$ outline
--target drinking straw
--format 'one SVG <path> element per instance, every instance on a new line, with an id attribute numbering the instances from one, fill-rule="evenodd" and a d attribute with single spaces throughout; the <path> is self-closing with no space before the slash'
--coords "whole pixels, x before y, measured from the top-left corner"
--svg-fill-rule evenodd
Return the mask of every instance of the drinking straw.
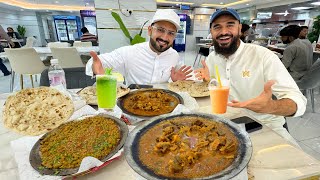
<path id="1" fill-rule="evenodd" d="M 222 87 L 222 85 L 219 72 L 218 67 L 219 66 L 215 65 L 216 74 L 219 85 L 219 87 Z"/>

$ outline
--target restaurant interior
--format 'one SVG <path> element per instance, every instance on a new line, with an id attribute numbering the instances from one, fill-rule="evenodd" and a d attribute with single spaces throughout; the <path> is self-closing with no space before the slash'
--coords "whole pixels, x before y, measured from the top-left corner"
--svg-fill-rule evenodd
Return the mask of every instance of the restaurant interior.
<path id="1" fill-rule="evenodd" d="M 212 14 L 219 9 L 228 8 L 234 8 L 240 16 L 240 23 L 249 25 L 252 30 L 252 23 L 256 24 L 254 39 L 249 41 L 246 37 L 245 42 L 265 47 L 271 50 L 281 59 L 286 46 L 281 40 L 279 31 L 288 25 L 308 26 L 308 34 L 307 38 L 312 46 L 314 63 L 320 61 L 320 1 L 316 0 L 178 0 L 109 0 L 105 1 L 101 0 L 0 0 L 0 24 L 6 32 L 9 26 L 18 34 L 11 38 L 16 47 L 12 47 L 6 39 L 0 39 L 1 46 L 6 49 L 0 53 L 4 66 L 9 70 L 11 74 L 0 73 L 0 103 L 1 117 L 4 113 L 6 98 L 24 89 L 42 86 L 50 86 L 48 76 L 51 59 L 58 59 L 61 66 L 73 70 L 64 70 L 67 81 L 67 89 L 78 89 L 71 96 L 76 99 L 80 97 L 76 93 L 87 86 L 80 83 L 68 83 L 68 76 L 74 80 L 81 79 L 92 85 L 95 81 L 85 73 L 86 64 L 91 57 L 89 53 L 93 51 L 99 54 L 109 53 L 118 48 L 132 44 L 132 38 L 139 34 L 148 43 L 148 27 L 155 12 L 159 9 L 171 9 L 179 15 L 181 28 L 177 32 L 172 48 L 179 53 L 179 63 L 191 66 L 194 70 L 202 67 L 201 60 L 205 60 L 214 49 L 210 32 L 210 19 Z M 234 169 L 230 170 L 229 175 L 223 174 L 228 179 L 320 179 L 320 76 L 305 80 L 313 83 L 312 87 L 300 87 L 307 99 L 306 111 L 301 117 L 286 117 L 287 130 L 298 144 L 298 148 L 266 130 L 259 134 L 259 130 L 248 135 L 253 144 L 253 153 L 249 158 L 247 164 L 240 164 L 241 170 L 235 174 Z M 24 148 L 16 144 L 23 143 L 29 144 L 29 153 L 34 143 L 28 137 L 13 133 L 2 125 L 0 129 L 0 154 L 6 154 L 0 157 L 0 179 L 60 179 L 62 174 L 56 171 L 49 175 L 40 175 L 37 171 L 46 174 L 41 170 L 34 171 L 28 162 L 17 162 L 17 158 L 29 158 L 29 154 L 18 152 Z M 93 168 L 84 167 L 84 171 L 73 176 L 79 179 L 155 179 L 164 176 L 156 176 L 135 162 L 135 152 L 129 147 L 113 158 L 104 160 Z M 208 99 L 201 98 L 187 97 L 181 95 L 189 112 L 199 108 L 199 112 L 208 113 L 207 103 Z M 86 27 L 90 34 L 97 39 L 88 42 L 83 40 L 82 27 Z M 136 136 L 138 132 L 132 130 L 134 126 L 129 126 L 129 134 L 124 146 L 126 148 L 129 142 L 135 144 L 135 139 L 130 137 L 131 133 Z M 84 107 L 79 107 L 79 111 L 75 111 L 72 117 L 89 114 Z M 227 112 L 226 118 L 235 117 L 234 112 Z M 21 49 L 20 53 L 10 52 L 11 49 Z M 112 12 L 116 13 L 120 18 L 120 22 Z M 121 23 L 126 27 L 127 31 L 123 30 Z M 244 161 L 250 155 L 244 154 Z M 235 110 L 235 114 L 241 111 Z M 151 124 L 143 124 L 147 127 Z M 67 58 L 68 62 L 62 60 Z"/>

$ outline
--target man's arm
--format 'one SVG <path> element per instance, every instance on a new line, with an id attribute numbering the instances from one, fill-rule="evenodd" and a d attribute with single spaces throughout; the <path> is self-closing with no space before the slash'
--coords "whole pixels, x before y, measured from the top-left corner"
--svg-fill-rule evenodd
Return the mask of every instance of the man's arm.
<path id="1" fill-rule="evenodd" d="M 258 97 L 242 102 L 235 101 L 235 100 L 230 103 L 228 103 L 228 106 L 239 108 L 245 108 L 253 111 L 259 113 L 264 113 L 277 115 L 284 116 L 291 116 L 295 114 L 297 110 L 297 105 L 293 100 L 286 98 L 285 98 L 278 100 L 273 100 L 272 97 L 272 92 L 271 88 L 275 83 L 275 81 L 268 81 L 264 86 L 264 90 Z"/>
<path id="2" fill-rule="evenodd" d="M 285 67 L 288 69 L 292 63 L 293 60 L 295 55 L 295 51 L 296 51 L 295 47 L 288 47 L 284 50 L 283 55 L 283 56 L 281 60 Z"/>

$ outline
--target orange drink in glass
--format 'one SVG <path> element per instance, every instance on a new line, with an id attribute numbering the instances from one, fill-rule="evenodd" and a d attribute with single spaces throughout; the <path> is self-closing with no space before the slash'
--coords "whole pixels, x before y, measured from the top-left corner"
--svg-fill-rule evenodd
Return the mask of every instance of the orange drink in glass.
<path id="1" fill-rule="evenodd" d="M 231 89 L 227 86 L 220 86 L 217 80 L 213 79 L 212 79 L 209 84 L 209 86 L 211 105 L 212 113 L 217 114 L 221 114 L 226 113 L 228 99 L 229 93 L 229 89 Z"/>

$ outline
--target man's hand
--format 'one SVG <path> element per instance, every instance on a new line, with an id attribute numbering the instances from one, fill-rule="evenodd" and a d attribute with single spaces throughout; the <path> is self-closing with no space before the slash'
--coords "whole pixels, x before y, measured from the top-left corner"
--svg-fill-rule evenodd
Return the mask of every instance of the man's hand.
<path id="1" fill-rule="evenodd" d="M 253 111 L 259 113 L 264 113 L 273 114 L 276 107 L 275 108 L 274 100 L 272 100 L 272 93 L 271 86 L 275 84 L 275 82 L 276 81 L 272 80 L 267 82 L 266 83 L 264 86 L 264 91 L 257 97 L 243 102 L 239 102 L 235 100 L 234 100 L 230 103 L 228 103 L 228 106 L 239 108 L 245 108 Z"/>
<path id="2" fill-rule="evenodd" d="M 93 60 L 92 69 L 93 73 L 97 75 L 106 73 L 104 71 L 104 69 L 100 60 L 96 52 L 92 51 L 90 53 L 91 57 L 92 55 Z"/>
<path id="3" fill-rule="evenodd" d="M 172 81 L 182 80 L 186 80 L 188 78 L 192 77 L 192 75 L 188 75 L 192 72 L 191 66 L 188 66 L 188 67 L 186 65 L 182 66 L 179 70 L 176 71 L 174 67 L 172 67 L 171 72 L 171 77 Z"/>
<path id="4" fill-rule="evenodd" d="M 199 79 L 198 80 L 210 81 L 210 77 L 209 70 L 204 60 L 201 60 L 201 62 L 203 66 L 204 67 L 196 70 L 195 71 L 195 77 Z"/>

